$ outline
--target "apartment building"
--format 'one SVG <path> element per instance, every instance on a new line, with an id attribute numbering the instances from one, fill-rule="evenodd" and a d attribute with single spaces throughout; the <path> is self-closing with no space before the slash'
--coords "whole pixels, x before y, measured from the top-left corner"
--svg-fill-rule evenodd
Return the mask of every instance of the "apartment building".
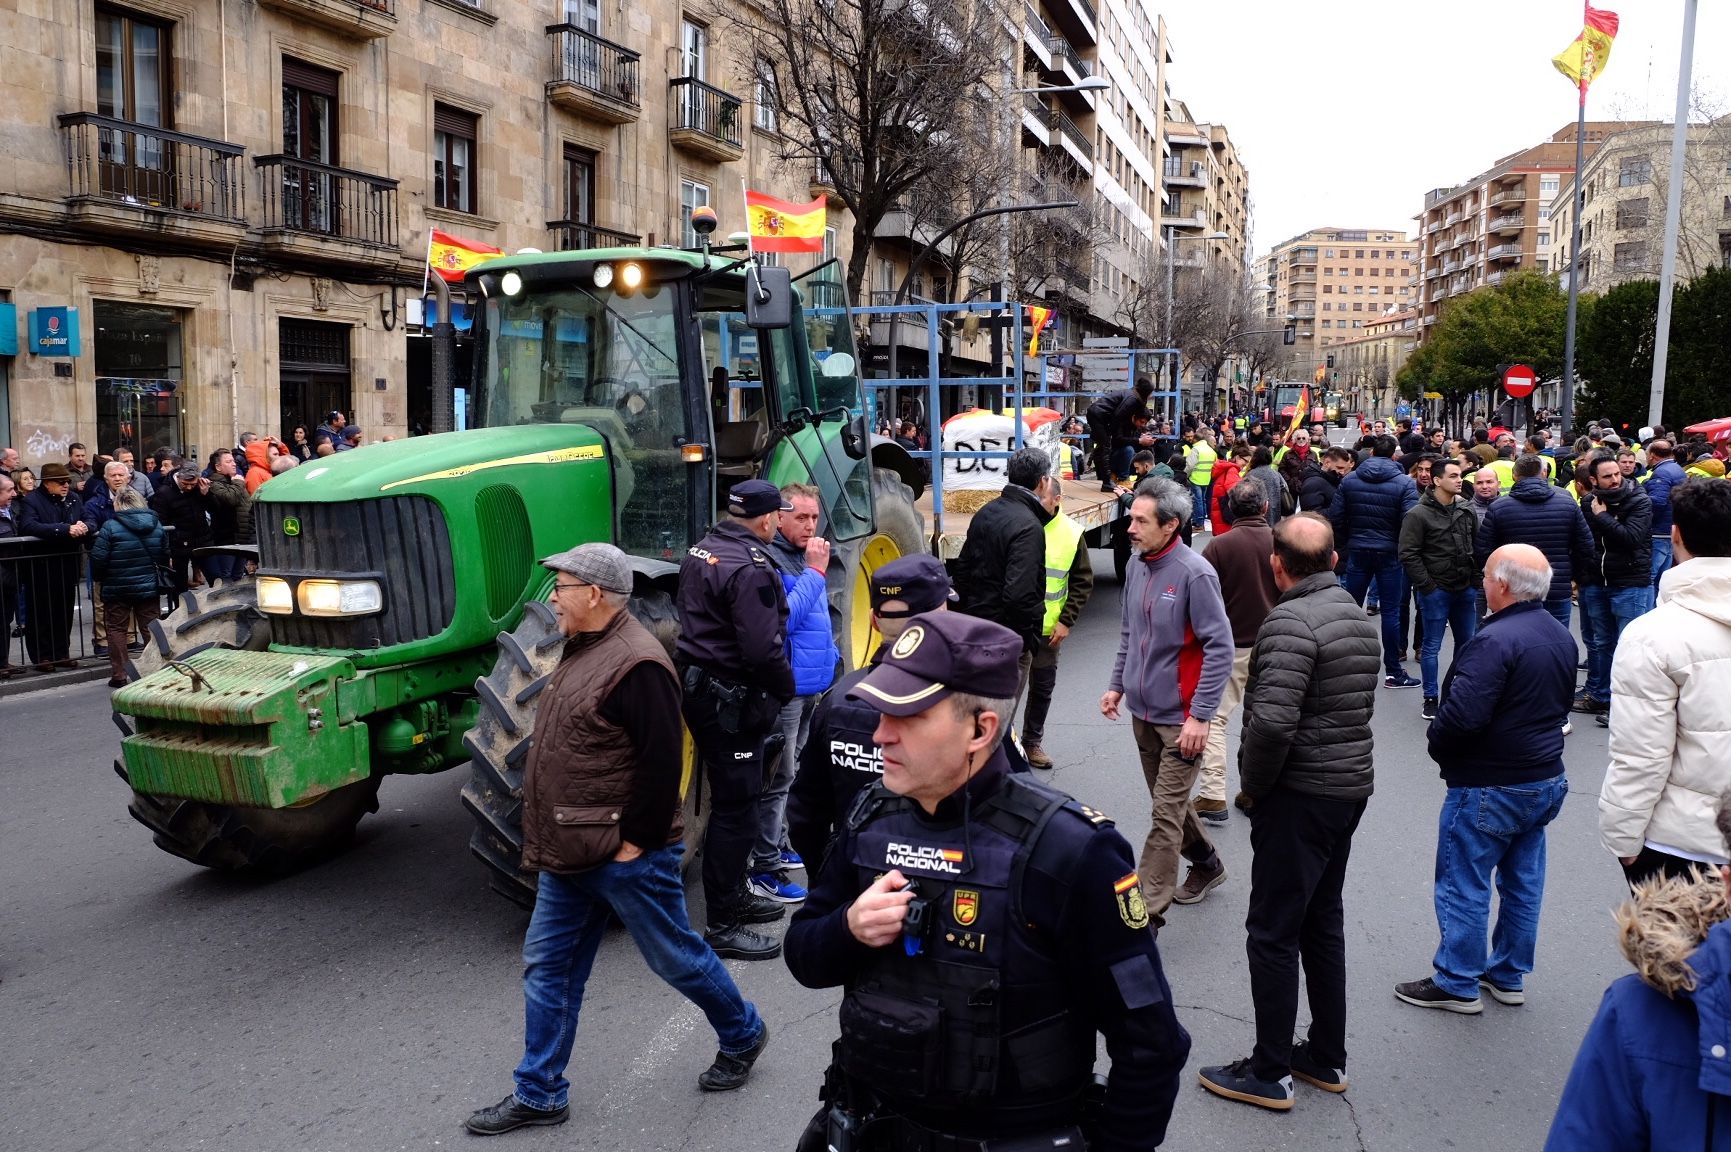
<path id="1" fill-rule="evenodd" d="M 707 0 L 629 8 L 582 0 L 261 0 L 256 4 L 181 5 L 173 0 L 73 0 L 14 11 L 0 53 L 0 141 L 10 169 L 0 196 L 0 300 L 13 324 L 56 333 L 0 356 L 0 443 L 17 444 L 32 461 L 54 458 L 74 439 L 98 448 L 184 446 L 206 453 L 244 429 L 282 433 L 341 408 L 374 439 L 406 433 L 428 421 L 427 342 L 412 331 L 431 227 L 509 250 L 682 240 L 689 208 L 713 203 L 727 231 L 742 223 L 744 184 L 802 201 L 820 181 L 777 162 L 773 104 L 753 91 L 754 46 Z"/>
<path id="2" fill-rule="evenodd" d="M 1163 172 L 1168 202 L 1160 220 L 1161 227 L 1174 229 L 1175 234 L 1204 237 L 1225 232 L 1226 239 L 1207 239 L 1180 246 L 1174 260 L 1183 267 L 1199 267 L 1206 262 L 1219 272 L 1244 273 L 1250 220 L 1248 174 L 1224 125 L 1195 121 L 1184 101 L 1173 101 L 1164 126 L 1170 150 Z"/>
<path id="3" fill-rule="evenodd" d="M 1608 134 L 1582 170 L 1584 194 L 1579 272 L 1582 290 L 1602 292 L 1633 279 L 1659 279 L 1670 176 L 1672 125 L 1652 124 Z M 1686 281 L 1715 266 L 1731 267 L 1731 116 L 1723 116 L 1709 123 L 1689 125 L 1685 154 L 1676 263 L 1677 278 Z M 1548 267 L 1567 285 L 1576 187 L 1572 171 L 1563 178 L 1548 203 L 1554 232 Z"/>
<path id="4" fill-rule="evenodd" d="M 1418 347 L 1419 310 L 1410 306 L 1365 322 L 1363 328 L 1329 348 L 1335 365 L 1330 375 L 1330 386 L 1342 393 L 1345 411 L 1387 416 L 1393 412 L 1396 377 L 1409 356 Z"/>
<path id="5" fill-rule="evenodd" d="M 1541 143 L 1501 158 L 1471 179 L 1455 187 L 1434 189 L 1426 194 L 1423 211 L 1417 216 L 1422 246 L 1416 284 L 1422 340 L 1439 320 L 1445 301 L 1478 287 L 1497 284 L 1515 270 L 1548 267 L 1555 236 L 1550 207 L 1563 182 L 1573 175 L 1577 124 L 1570 123 Z M 1606 137 L 1632 125 L 1617 122 L 1587 122 L 1585 136 L 1587 155 L 1593 156 Z"/>
<path id="6" fill-rule="evenodd" d="M 1295 335 L 1274 375 L 1281 380 L 1310 380 L 1317 366 L 1325 364 L 1329 349 L 1362 335 L 1366 326 L 1385 315 L 1412 307 L 1416 291 L 1411 282 L 1419 245 L 1399 230 L 1328 228 L 1312 229 L 1280 243 L 1258 261 L 1254 279 L 1265 292 L 1265 315 L 1270 327 L 1291 326 Z"/>

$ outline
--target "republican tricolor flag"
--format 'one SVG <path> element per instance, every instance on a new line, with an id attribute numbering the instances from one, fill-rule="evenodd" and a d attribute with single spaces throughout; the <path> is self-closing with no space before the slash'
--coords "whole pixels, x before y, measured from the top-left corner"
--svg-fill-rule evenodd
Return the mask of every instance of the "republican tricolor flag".
<path id="1" fill-rule="evenodd" d="M 758 192 L 747 190 L 746 199 L 750 245 L 753 251 L 783 253 L 822 253 L 826 221 L 826 202 L 821 196 L 806 204 L 795 204 L 777 199 Z"/>
<path id="2" fill-rule="evenodd" d="M 501 249 L 477 241 L 469 240 L 432 228 L 429 239 L 428 263 L 434 273 L 450 283 L 459 283 L 470 268 L 494 256 L 501 254 Z"/>
<path id="3" fill-rule="evenodd" d="M 1583 103 L 1588 87 L 1605 68 L 1620 21 L 1615 13 L 1586 6 L 1583 30 L 1565 50 L 1553 58 L 1553 65 L 1579 87 Z"/>

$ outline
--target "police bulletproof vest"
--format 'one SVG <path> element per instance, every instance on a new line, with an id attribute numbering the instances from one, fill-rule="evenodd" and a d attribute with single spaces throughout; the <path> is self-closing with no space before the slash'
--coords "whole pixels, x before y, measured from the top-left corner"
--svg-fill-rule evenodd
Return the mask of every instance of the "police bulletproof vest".
<path id="1" fill-rule="evenodd" d="M 840 1064 L 851 1080 L 877 1094 L 891 1107 L 915 1116 L 974 1109 L 990 1102 L 992 1116 L 1038 1123 L 1069 1115 L 1090 1081 L 1095 1055 L 1094 1030 L 1064 1006 L 1075 993 L 1063 984 L 1055 942 L 1037 934 L 1020 906 L 1020 882 L 1025 865 L 1068 797 L 1018 776 L 1007 776 L 997 792 L 974 807 L 965 824 L 935 825 L 922 818 L 914 804 L 878 786 L 861 796 L 848 820 L 854 831 L 852 860 L 862 891 L 878 876 L 895 868 L 916 884 L 927 922 L 916 948 L 905 930 L 902 939 L 874 951 L 873 962 L 848 990 L 840 1007 Z"/>

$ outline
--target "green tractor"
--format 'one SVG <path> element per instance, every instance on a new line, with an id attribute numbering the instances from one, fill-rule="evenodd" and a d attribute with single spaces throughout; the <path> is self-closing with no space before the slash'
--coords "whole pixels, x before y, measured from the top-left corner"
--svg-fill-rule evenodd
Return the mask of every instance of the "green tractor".
<path id="1" fill-rule="evenodd" d="M 529 904 L 535 878 L 519 871 L 521 772 L 538 695 L 561 650 L 549 599 L 553 577 L 536 559 L 587 541 L 612 541 L 632 557 L 637 582 L 630 609 L 672 648 L 679 560 L 715 518 L 730 485 L 751 477 L 816 485 L 832 552 L 831 611 L 844 661 L 857 667 L 871 640 L 866 579 L 879 564 L 924 547 L 916 465 L 897 444 L 873 440 L 866 427 L 849 311 L 830 262 L 795 285 L 786 271 L 703 251 L 622 248 L 501 257 L 472 269 L 466 281 L 476 302 L 468 430 L 390 442 L 316 459 L 273 480 L 257 495 L 257 576 L 216 589 L 188 591 L 135 661 L 140 678 L 113 694 L 123 738 L 116 769 L 133 791 L 130 809 L 162 849 L 207 868 L 286 873 L 340 851 L 376 801 L 383 776 L 473 765 L 461 798 L 477 820 L 472 846 L 502 893 Z M 688 753 L 686 800 L 695 834 L 702 790 Z"/>

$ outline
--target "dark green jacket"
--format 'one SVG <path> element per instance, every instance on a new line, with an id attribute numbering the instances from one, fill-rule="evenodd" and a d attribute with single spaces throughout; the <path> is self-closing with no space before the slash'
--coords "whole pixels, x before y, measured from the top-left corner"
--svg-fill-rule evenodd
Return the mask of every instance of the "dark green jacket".
<path id="1" fill-rule="evenodd" d="M 1439 590 L 1458 592 L 1478 585 L 1482 580 L 1475 560 L 1475 545 L 1478 521 L 1471 508 L 1470 498 L 1457 497 L 1452 504 L 1445 506 L 1428 490 L 1402 521 L 1399 543 L 1399 558 L 1416 592 L 1426 594 Z"/>

